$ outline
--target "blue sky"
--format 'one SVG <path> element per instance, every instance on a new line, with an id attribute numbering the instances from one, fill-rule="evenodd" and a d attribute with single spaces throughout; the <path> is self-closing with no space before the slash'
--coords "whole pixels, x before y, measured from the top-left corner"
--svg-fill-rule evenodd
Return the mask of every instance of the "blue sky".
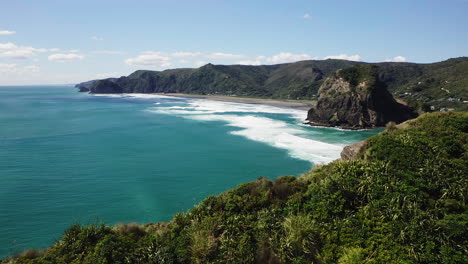
<path id="1" fill-rule="evenodd" d="M 210 62 L 216 64 L 273 64 L 308 59 L 338 58 L 371 62 L 390 61 L 402 61 L 428 63 L 468 55 L 468 0 L 403 0 L 381 1 L 376 0 L 280 1 L 132 1 L 66 0 L 46 1 L 2 0 L 0 12 L 0 85 L 45 84 L 73 83 L 98 78 L 126 75 L 138 69 L 162 70 L 167 68 L 196 67 Z"/>

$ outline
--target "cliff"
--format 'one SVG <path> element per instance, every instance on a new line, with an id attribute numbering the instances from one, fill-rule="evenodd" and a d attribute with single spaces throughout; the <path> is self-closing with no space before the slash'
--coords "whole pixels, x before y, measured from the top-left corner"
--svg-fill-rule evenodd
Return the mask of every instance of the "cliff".
<path id="1" fill-rule="evenodd" d="M 399 123 L 418 116 L 410 108 L 397 102 L 388 91 L 385 84 L 379 79 L 377 66 L 367 65 L 357 65 L 352 67 L 340 70 L 334 73 L 325 80 L 318 91 L 319 95 L 317 104 L 308 111 L 307 121 L 312 125 L 331 126 L 339 126 L 352 129 L 371 128 L 384 126 L 391 121 Z"/>
<path id="2" fill-rule="evenodd" d="M 253 66 L 241 65 L 218 65 L 208 64 L 199 68 L 172 69 L 163 71 L 155 71 L 139 70 L 127 76 L 107 79 L 110 86 L 106 87 L 96 80 L 82 83 L 76 85 L 82 92 L 101 93 L 177 93 L 200 94 L 212 94 L 236 96 L 248 96 L 283 99 L 316 99 L 318 91 L 324 80 L 338 70 L 368 63 L 339 60 L 311 60 L 285 64 Z M 419 108 L 425 111 L 436 111 L 450 109 L 468 111 L 468 104 L 463 102 L 468 100 L 468 58 L 463 57 L 430 64 L 400 63 L 387 62 L 383 63 L 369 63 L 378 67 L 378 78 L 395 98 L 401 98 L 415 108 Z"/>
<path id="3" fill-rule="evenodd" d="M 76 225 L 70 227 L 56 243 L 46 250 L 29 250 L 7 259 L 2 263 L 324 263 L 466 263 L 468 247 L 466 242 L 468 211 L 466 201 L 468 190 L 468 180 L 466 176 L 468 169 L 468 113 L 447 112 L 449 113 L 426 114 L 397 126 L 367 140 L 366 149 L 361 149 L 355 159 L 337 161 L 316 168 L 300 177 L 285 176 L 272 181 L 262 178 L 241 185 L 216 196 L 210 196 L 188 212 L 178 214 L 168 223 L 151 223 L 143 225 L 123 224 L 115 226 L 95 225 L 86 226 Z"/>

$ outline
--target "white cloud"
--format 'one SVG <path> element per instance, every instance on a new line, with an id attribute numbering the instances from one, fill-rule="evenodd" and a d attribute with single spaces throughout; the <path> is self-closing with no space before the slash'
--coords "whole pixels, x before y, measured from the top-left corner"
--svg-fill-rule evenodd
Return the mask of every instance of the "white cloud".
<path id="1" fill-rule="evenodd" d="M 252 65 L 273 64 L 288 63 L 306 60 L 317 60 L 320 58 L 306 53 L 297 53 L 283 52 L 270 56 L 248 56 L 239 54 L 225 53 L 219 52 L 207 53 L 187 51 L 172 52 L 172 53 L 156 51 L 141 52 L 138 56 L 125 60 L 126 64 L 133 66 L 155 66 L 159 68 L 182 67 L 192 66 L 197 67 L 207 64 L 210 60 L 214 60 L 218 63 L 230 64 L 234 63 L 242 65 Z M 357 55 L 350 55 L 342 54 L 335 56 L 328 56 L 324 59 L 329 59 L 329 58 L 361 61 L 361 56 Z M 97 53 L 106 53 L 108 52 L 97 51 Z"/>
<path id="2" fill-rule="evenodd" d="M 35 65 L 27 65 L 29 66 L 25 66 L 22 68 L 26 71 L 35 73 L 40 72 L 40 67 Z"/>
<path id="3" fill-rule="evenodd" d="M 359 55 L 355 55 L 339 54 L 341 55 L 332 56 L 328 56 L 323 59 L 338 59 L 342 60 L 357 61 L 361 61 L 362 59 L 363 58 Z"/>
<path id="4" fill-rule="evenodd" d="M 109 78 L 120 77 L 126 75 L 126 74 L 119 72 L 110 72 L 106 73 L 101 73 L 93 75 L 93 77 L 89 79 L 104 79 Z"/>
<path id="5" fill-rule="evenodd" d="M 27 46 L 18 46 L 13 43 L 10 42 L 6 43 L 0 43 L 0 57 L 3 57 L 17 59 L 25 59 L 37 55 L 34 53 L 39 52 L 46 52 L 49 50 L 45 49 L 40 49 Z"/>
<path id="6" fill-rule="evenodd" d="M 39 68 L 33 65 L 27 66 L 21 66 L 17 65 L 13 67 L 14 71 L 9 70 L 8 72 L 1 70 L 6 68 L 9 69 L 13 68 L 10 66 L 5 67 L 0 64 L 0 85 L 35 85 L 40 84 L 44 85 L 51 84 L 73 84 L 95 79 L 101 79 L 111 77 L 118 77 L 129 74 L 131 72 L 111 72 L 94 74 L 81 72 L 65 73 L 57 73 L 56 71 L 50 72 L 40 70 L 38 73 Z"/>
<path id="7" fill-rule="evenodd" d="M 259 60 L 245 60 L 237 62 L 237 64 L 246 65 L 260 65 L 263 63 Z"/>
<path id="8" fill-rule="evenodd" d="M 84 57 L 83 55 L 72 53 L 68 53 L 70 54 L 53 54 L 48 56 L 48 60 L 51 61 L 65 62 L 78 60 L 82 60 Z"/>
<path id="9" fill-rule="evenodd" d="M 100 41 L 105 40 L 101 37 L 97 36 L 92 36 L 91 39 L 96 41 Z"/>
<path id="10" fill-rule="evenodd" d="M 0 73 L 4 73 L 15 72 L 17 68 L 17 65 L 15 64 L 0 64 Z"/>
<path id="11" fill-rule="evenodd" d="M 77 49 L 72 49 L 67 52 L 73 53 L 76 53 L 80 51 Z"/>
<path id="12" fill-rule="evenodd" d="M 134 66 L 156 66 L 160 68 L 163 68 L 171 66 L 170 57 L 164 54 L 165 53 L 149 51 L 148 52 L 144 52 L 140 55 L 136 57 L 127 59 L 125 62 L 129 65 Z"/>
<path id="13" fill-rule="evenodd" d="M 205 61 L 198 61 L 195 63 L 196 67 L 200 67 L 207 64 L 207 62 Z"/>
<path id="14" fill-rule="evenodd" d="M 205 55 L 206 58 L 213 59 L 239 59 L 246 58 L 246 56 L 237 54 L 233 54 L 217 52 L 215 53 L 213 53 Z"/>
<path id="15" fill-rule="evenodd" d="M 174 57 L 182 58 L 193 57 L 198 57 L 202 55 L 202 53 L 198 52 L 175 52 L 171 54 Z"/>
<path id="16" fill-rule="evenodd" d="M 407 60 L 407 58 L 402 56 L 398 56 L 394 57 L 395 58 L 384 60 L 387 62 L 406 62 Z"/>
<path id="17" fill-rule="evenodd" d="M 303 15 L 304 20 L 305 19 L 309 19 L 313 17 L 309 14 L 307 13 Z"/>
<path id="18" fill-rule="evenodd" d="M 17 74 L 32 73 L 36 73 L 40 71 L 40 69 L 38 66 L 34 65 L 21 66 L 16 64 L 4 64 L 0 63 L 0 74 L 4 75 L 7 74 Z"/>
<path id="19" fill-rule="evenodd" d="M 16 31 L 1 30 L 0 31 L 0 35 L 11 35 L 16 34 Z"/>
<path id="20" fill-rule="evenodd" d="M 273 56 L 269 57 L 266 58 L 266 61 L 270 63 L 283 63 L 294 62 L 303 60 L 307 60 L 318 59 L 315 57 L 311 56 L 307 54 L 295 54 L 287 52 L 282 52 Z"/>
<path id="21" fill-rule="evenodd" d="M 125 52 L 120 51 L 104 50 L 100 50 L 96 51 L 93 51 L 93 53 L 100 54 L 118 55 L 122 55 L 127 53 Z"/>

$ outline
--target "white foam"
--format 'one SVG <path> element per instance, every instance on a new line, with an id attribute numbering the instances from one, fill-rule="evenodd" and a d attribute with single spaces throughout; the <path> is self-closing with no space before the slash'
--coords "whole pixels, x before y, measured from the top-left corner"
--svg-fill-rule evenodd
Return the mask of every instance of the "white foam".
<path id="1" fill-rule="evenodd" d="M 149 99 L 166 99 L 183 100 L 187 100 L 184 98 L 175 97 L 162 95 L 152 94 L 130 93 L 120 93 L 118 94 L 90 94 L 93 96 L 105 97 L 122 98 L 130 98 Z"/>
<path id="2" fill-rule="evenodd" d="M 90 95 L 98 97 L 114 97 L 119 98 L 123 97 L 122 94 L 90 94 Z"/>
<path id="3" fill-rule="evenodd" d="M 241 128 L 241 130 L 230 132 L 233 134 L 243 136 L 249 139 L 265 143 L 275 147 L 287 150 L 292 157 L 316 163 L 328 163 L 338 158 L 343 146 L 330 144 L 306 138 L 299 136 L 305 132 L 300 129 L 295 128 L 291 125 L 283 121 L 258 116 L 246 115 L 248 116 L 230 115 L 192 115 L 187 118 L 203 121 L 221 121 L 226 122 L 228 126 Z"/>
<path id="4" fill-rule="evenodd" d="M 137 98 L 146 99 L 158 99 L 162 98 L 167 99 L 181 100 L 185 100 L 185 98 L 181 98 L 170 96 L 161 95 L 153 94 L 149 94 L 131 93 L 123 93 L 125 94 L 121 94 L 125 97 Z"/>
<path id="5" fill-rule="evenodd" d="M 231 112 L 250 113 L 261 113 L 282 114 L 286 114 L 294 117 L 301 120 L 304 120 L 307 112 L 303 110 L 294 109 L 290 108 L 284 108 L 272 106 L 257 104 L 249 104 L 239 103 L 225 102 L 205 100 L 201 99 L 189 101 L 189 107 L 198 111 L 202 111 L 214 113 L 227 113 Z"/>
<path id="6" fill-rule="evenodd" d="M 242 136 L 255 141 L 262 142 L 277 148 L 285 149 L 292 157 L 316 163 L 328 163 L 338 158 L 343 146 L 339 145 L 326 143 L 311 139 L 314 133 L 309 133 L 311 130 L 301 126 L 307 111 L 293 109 L 289 109 L 263 105 L 259 105 L 213 101 L 199 99 L 188 101 L 186 105 L 182 106 L 175 106 L 163 107 L 159 106 L 148 109 L 148 111 L 158 113 L 176 115 L 185 118 L 205 122 L 217 121 L 224 122 L 228 126 L 240 128 L 240 130 L 232 131 L 231 134 Z M 269 118 L 261 115 L 262 113 L 287 115 L 296 119 L 296 123 L 292 124 L 281 120 Z M 307 135 L 309 138 L 303 137 Z"/>

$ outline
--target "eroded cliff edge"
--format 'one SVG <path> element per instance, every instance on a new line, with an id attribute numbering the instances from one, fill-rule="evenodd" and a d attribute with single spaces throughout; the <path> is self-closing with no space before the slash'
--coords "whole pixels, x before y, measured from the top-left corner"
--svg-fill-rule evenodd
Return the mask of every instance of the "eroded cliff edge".
<path id="1" fill-rule="evenodd" d="M 398 123 L 417 117 L 417 114 L 409 107 L 397 102 L 386 88 L 386 84 L 379 79 L 377 67 L 372 65 L 357 65 L 349 68 L 338 70 L 326 79 L 320 87 L 318 101 L 315 107 L 311 108 L 308 112 L 307 120 L 310 125 L 327 126 L 333 127 L 338 126 L 348 129 L 357 129 L 381 127 L 392 121 Z"/>

